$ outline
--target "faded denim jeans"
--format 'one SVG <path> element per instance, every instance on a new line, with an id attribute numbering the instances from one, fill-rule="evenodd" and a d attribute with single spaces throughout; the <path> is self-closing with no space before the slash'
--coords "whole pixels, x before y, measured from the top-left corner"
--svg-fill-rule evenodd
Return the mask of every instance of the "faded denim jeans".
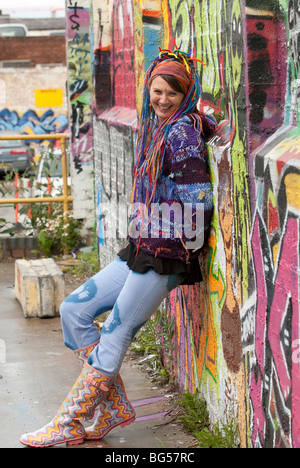
<path id="1" fill-rule="evenodd" d="M 60 312 L 65 345 L 73 350 L 80 349 L 91 345 L 99 340 L 99 332 L 93 320 L 102 313 L 112 310 L 102 327 L 100 341 L 91 353 L 88 361 L 91 366 L 109 377 L 113 377 L 118 374 L 126 352 L 139 329 L 145 324 L 171 290 L 180 284 L 182 276 L 178 274 L 170 275 L 159 275 L 152 269 L 142 275 L 130 270 L 125 262 L 118 258 L 66 298 L 62 304 Z"/>

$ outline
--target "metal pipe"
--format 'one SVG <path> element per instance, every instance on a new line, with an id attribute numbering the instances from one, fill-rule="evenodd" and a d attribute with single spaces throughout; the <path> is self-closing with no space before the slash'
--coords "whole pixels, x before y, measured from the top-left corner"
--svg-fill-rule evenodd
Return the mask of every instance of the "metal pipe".
<path id="1" fill-rule="evenodd" d="M 50 134 L 44 135 L 46 134 L 40 135 L 35 135 L 4 135 L 0 136 L 0 140 L 39 140 L 44 139 L 48 140 L 49 139 L 68 139 L 70 135 L 66 134 Z"/>
<path id="2" fill-rule="evenodd" d="M 4 205 L 5 204 L 10 204 L 21 203 L 26 204 L 37 203 L 58 202 L 63 203 L 66 199 L 68 203 L 72 201 L 72 196 L 70 195 L 66 197 L 65 198 L 62 194 L 61 196 L 52 197 L 34 198 L 10 198 L 0 199 L 0 204 Z"/>

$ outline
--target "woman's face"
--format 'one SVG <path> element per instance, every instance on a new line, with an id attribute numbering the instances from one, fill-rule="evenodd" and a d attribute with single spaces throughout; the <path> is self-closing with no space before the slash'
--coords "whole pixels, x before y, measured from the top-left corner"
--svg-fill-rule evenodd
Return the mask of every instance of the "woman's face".
<path id="1" fill-rule="evenodd" d="M 154 111 L 158 118 L 160 124 L 172 113 L 179 108 L 184 98 L 184 94 L 177 91 L 172 88 L 161 76 L 156 76 L 153 80 L 150 87 L 150 102 L 152 106 Z"/>

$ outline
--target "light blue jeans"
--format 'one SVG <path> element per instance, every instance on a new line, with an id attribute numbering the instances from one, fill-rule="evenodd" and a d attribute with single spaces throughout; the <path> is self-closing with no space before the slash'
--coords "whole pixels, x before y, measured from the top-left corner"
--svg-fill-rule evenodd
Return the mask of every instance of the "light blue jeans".
<path id="1" fill-rule="evenodd" d="M 145 324 L 171 290 L 180 284 L 182 276 L 177 274 L 173 275 L 160 275 L 151 270 L 144 274 L 140 274 L 130 270 L 125 262 L 118 258 L 66 298 L 62 304 L 60 312 L 65 345 L 73 350 L 80 349 L 91 345 L 99 340 L 99 332 L 93 320 L 102 313 L 112 310 L 109 316 L 102 326 L 100 341 L 89 356 L 89 364 L 97 370 L 110 377 L 117 376 L 126 352 L 139 329 Z"/>

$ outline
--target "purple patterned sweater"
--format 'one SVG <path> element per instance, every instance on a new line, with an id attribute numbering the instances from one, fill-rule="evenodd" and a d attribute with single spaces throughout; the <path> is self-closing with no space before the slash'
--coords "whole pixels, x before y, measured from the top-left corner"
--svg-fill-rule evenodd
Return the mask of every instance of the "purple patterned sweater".
<path id="1" fill-rule="evenodd" d="M 199 250 L 207 239 L 209 234 L 210 221 L 213 210 L 213 197 L 209 174 L 208 157 L 204 139 L 208 138 L 216 127 L 215 118 L 202 114 L 202 121 L 203 135 L 194 128 L 194 120 L 185 115 L 172 125 L 167 137 L 164 161 L 161 173 L 157 181 L 156 194 L 156 204 L 152 204 L 150 214 L 142 205 L 135 204 L 133 214 L 130 220 L 128 240 L 134 244 L 140 250 L 147 254 L 157 257 L 180 260 L 186 264 L 199 255 Z"/>

